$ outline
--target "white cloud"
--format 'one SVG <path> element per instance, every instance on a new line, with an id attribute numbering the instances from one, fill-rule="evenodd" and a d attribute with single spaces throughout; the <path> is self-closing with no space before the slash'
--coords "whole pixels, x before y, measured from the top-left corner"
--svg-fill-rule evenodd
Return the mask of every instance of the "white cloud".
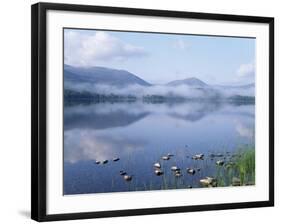
<path id="1" fill-rule="evenodd" d="M 237 75 L 240 77 L 250 77 L 255 75 L 255 63 L 251 62 L 253 63 L 243 64 L 241 64 L 237 71 Z"/>
<path id="2" fill-rule="evenodd" d="M 97 61 L 118 60 L 124 60 L 135 57 L 141 57 L 147 55 L 145 51 L 142 47 L 131 45 L 133 44 L 126 43 L 119 39 L 107 33 L 102 31 L 98 31 L 91 35 L 87 35 L 83 33 L 75 31 L 65 31 L 65 47 L 64 51 L 65 57 L 65 63 L 70 65 L 77 66 L 93 66 Z"/>

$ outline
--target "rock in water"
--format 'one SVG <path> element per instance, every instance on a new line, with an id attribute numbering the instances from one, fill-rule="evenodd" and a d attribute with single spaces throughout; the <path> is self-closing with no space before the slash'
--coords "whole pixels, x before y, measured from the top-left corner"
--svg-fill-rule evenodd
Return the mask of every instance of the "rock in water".
<path id="1" fill-rule="evenodd" d="M 236 177 L 233 177 L 232 180 L 232 186 L 240 186 L 241 184 L 240 179 Z"/>
<path id="2" fill-rule="evenodd" d="M 158 162 L 154 164 L 154 167 L 157 168 L 161 168 L 161 164 Z"/>
<path id="3" fill-rule="evenodd" d="M 216 165 L 221 166 L 223 166 L 224 165 L 224 161 L 222 160 L 218 160 L 217 162 L 216 160 Z"/>
<path id="4" fill-rule="evenodd" d="M 95 162 L 96 164 L 100 164 L 100 161 L 96 160 Z"/>
<path id="5" fill-rule="evenodd" d="M 223 154 L 219 153 L 215 155 L 217 156 L 215 157 L 223 157 Z"/>
<path id="6" fill-rule="evenodd" d="M 165 160 L 169 160 L 171 158 L 168 156 L 163 156 L 162 159 Z"/>
<path id="7" fill-rule="evenodd" d="M 187 173 L 192 174 L 190 175 L 194 175 L 195 174 L 195 170 L 190 168 L 187 168 Z"/>
<path id="8" fill-rule="evenodd" d="M 163 175 L 163 171 L 159 170 L 161 169 L 157 169 L 156 168 L 155 173 L 157 176 Z"/>
<path id="9" fill-rule="evenodd" d="M 121 173 L 119 174 L 123 176 L 127 174 L 125 171 L 122 170 L 118 173 Z"/>
<path id="10" fill-rule="evenodd" d="M 177 170 L 175 173 L 176 178 L 177 177 L 181 177 L 182 175 L 180 171 L 181 170 Z"/>
<path id="11" fill-rule="evenodd" d="M 197 154 L 193 156 L 192 159 L 197 160 L 203 160 L 204 158 L 204 154 Z"/>
<path id="12" fill-rule="evenodd" d="M 120 158 L 116 157 L 117 158 L 113 158 L 114 163 L 115 162 L 120 160 Z"/>
<path id="13" fill-rule="evenodd" d="M 211 177 L 206 177 L 205 179 L 201 179 L 200 182 L 203 186 L 208 187 L 216 187 L 217 185 L 217 180 L 215 178 Z"/>
<path id="14" fill-rule="evenodd" d="M 124 175 L 124 180 L 129 181 L 133 180 L 132 179 L 132 176 L 128 175 Z"/>
<path id="15" fill-rule="evenodd" d="M 171 169 L 172 171 L 176 172 L 177 171 L 181 171 L 179 170 L 181 169 L 176 166 L 172 166 Z"/>
<path id="16" fill-rule="evenodd" d="M 108 163 L 108 160 L 103 160 L 102 163 L 104 164 Z"/>
<path id="17" fill-rule="evenodd" d="M 225 168 L 227 169 L 231 169 L 235 164 L 234 162 L 229 162 L 225 164 Z"/>

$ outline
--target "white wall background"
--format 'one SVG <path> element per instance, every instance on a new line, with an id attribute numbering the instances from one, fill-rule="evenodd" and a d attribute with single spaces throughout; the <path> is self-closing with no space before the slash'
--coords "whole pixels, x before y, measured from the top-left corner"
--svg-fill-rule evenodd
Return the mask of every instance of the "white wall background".
<path id="1" fill-rule="evenodd" d="M 0 25 L 1 30 L 0 41 L 0 103 L 0 180 L 0 223 L 36 223 L 29 218 L 30 214 L 30 102 L 30 6 L 37 1 L 7 0 L 1 2 Z M 276 206 L 272 208 L 242 209 L 234 210 L 158 215 L 112 218 L 92 220 L 78 220 L 59 223 L 120 223 L 124 224 L 135 223 L 173 223 L 177 222 L 202 223 L 218 223 L 225 222 L 229 224 L 234 223 L 264 223 L 280 219 L 281 205 L 280 189 L 281 185 L 281 164 L 278 159 L 281 155 L 279 149 L 281 145 L 280 137 L 281 120 L 280 122 L 281 106 L 280 99 L 281 91 L 277 83 L 281 83 L 280 72 L 280 55 L 281 25 L 280 4 L 278 0 L 257 1 L 243 0 L 131 0 L 60 0 L 63 3 L 70 3 L 100 5 L 162 9 L 217 13 L 268 16 L 275 17 L 275 104 L 275 149 L 276 173 L 275 177 L 276 183 Z"/>

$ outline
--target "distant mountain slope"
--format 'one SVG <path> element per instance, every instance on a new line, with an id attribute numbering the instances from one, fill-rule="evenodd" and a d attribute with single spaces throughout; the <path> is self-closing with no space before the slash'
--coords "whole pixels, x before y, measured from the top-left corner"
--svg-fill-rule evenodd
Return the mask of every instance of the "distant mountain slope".
<path id="1" fill-rule="evenodd" d="M 147 102 L 172 102 L 197 99 L 204 100 L 218 100 L 227 99 L 240 102 L 249 101 L 249 98 L 242 98 L 245 97 L 255 97 L 255 84 L 251 83 L 246 85 L 232 85 L 225 86 L 223 85 L 210 85 L 195 77 L 179 80 L 172 81 L 164 85 L 153 85 L 131 73 L 127 71 L 101 67 L 76 67 L 65 65 L 64 68 L 64 97 L 67 101 L 82 100 L 90 100 L 94 102 L 134 102 L 141 99 Z"/>
<path id="2" fill-rule="evenodd" d="M 194 87 L 199 87 L 204 88 L 202 87 L 207 87 L 208 85 L 202 81 L 194 77 L 190 78 L 187 78 L 187 79 L 171 81 L 172 82 L 167 83 L 168 86 L 175 86 L 182 85 L 186 85 Z"/>
<path id="3" fill-rule="evenodd" d="M 123 70 L 111 69 L 103 67 L 86 67 L 88 68 L 80 67 L 75 67 L 67 65 L 65 65 L 64 68 L 64 78 L 66 82 L 72 82 L 76 83 L 79 82 L 91 84 L 101 84 L 105 85 L 122 87 L 125 86 L 137 84 L 143 86 L 150 86 L 151 84 L 147 82 L 133 74 L 127 71 Z"/>

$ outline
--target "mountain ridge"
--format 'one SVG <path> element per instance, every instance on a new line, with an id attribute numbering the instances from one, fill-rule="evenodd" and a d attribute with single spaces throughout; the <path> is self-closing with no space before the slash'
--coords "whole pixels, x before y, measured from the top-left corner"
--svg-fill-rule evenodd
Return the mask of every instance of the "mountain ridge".
<path id="1" fill-rule="evenodd" d="M 132 73 L 126 70 L 120 69 L 116 69 L 99 66 L 83 67 L 76 67 L 65 64 L 64 67 L 64 78 L 66 82 L 77 83 L 77 82 L 95 84 L 93 85 L 99 84 L 110 85 L 108 86 L 124 87 L 129 85 L 152 86 L 159 86 L 155 84 L 152 84 Z M 172 86 L 176 87 L 177 86 L 184 85 L 197 88 L 203 88 L 224 89 L 228 88 L 237 89 L 241 88 L 243 89 L 255 87 L 255 84 L 253 83 L 235 86 L 236 85 L 211 85 L 195 77 L 190 77 L 188 78 L 171 81 L 161 86 Z"/>
<path id="2" fill-rule="evenodd" d="M 137 76 L 125 70 L 120 70 L 103 67 L 99 66 L 87 67 L 74 67 L 69 65 L 65 65 L 64 68 L 64 77 L 66 81 L 74 82 L 77 81 L 94 84 L 102 84 L 116 86 L 120 86 L 120 87 L 128 85 L 137 84 L 143 86 L 151 86 L 151 84 Z M 75 80 L 75 74 L 76 75 L 76 79 L 78 80 Z"/>
<path id="3" fill-rule="evenodd" d="M 166 85 L 170 86 L 187 85 L 197 87 L 206 87 L 209 85 L 207 84 L 201 80 L 197 78 L 193 77 L 189 77 L 191 78 L 187 78 L 179 80 L 175 80 L 167 83 Z"/>

